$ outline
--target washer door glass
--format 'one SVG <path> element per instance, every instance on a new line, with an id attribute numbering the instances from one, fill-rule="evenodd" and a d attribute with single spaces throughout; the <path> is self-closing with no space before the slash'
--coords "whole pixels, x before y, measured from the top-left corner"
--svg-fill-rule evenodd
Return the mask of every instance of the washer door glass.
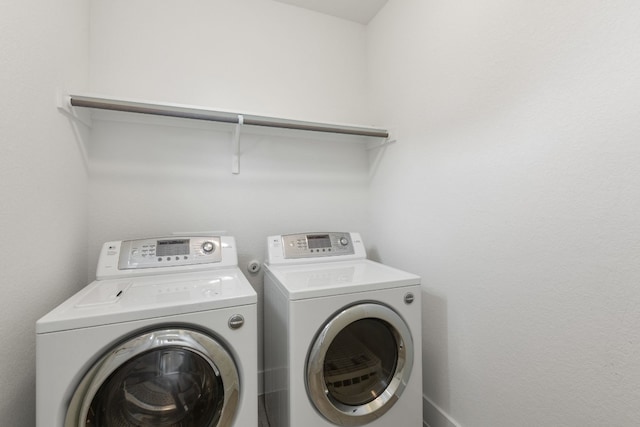
<path id="1" fill-rule="evenodd" d="M 102 426 L 112 425 L 121 426 L 134 426 L 147 425 L 160 427 L 214 425 L 220 415 L 223 403 L 224 391 L 219 373 L 213 370 L 207 361 L 198 354 L 178 347 L 161 349 L 143 354 L 129 361 L 112 374 L 100 388 L 91 404 L 86 424 Z"/>
<path id="2" fill-rule="evenodd" d="M 67 416 L 65 427 L 104 426 L 131 427 L 135 426 L 178 427 L 196 426 L 211 427 L 225 424 L 234 416 L 239 392 L 237 370 L 228 352 L 209 336 L 190 330 L 163 330 L 148 333 L 133 339 L 114 349 L 94 365 L 84 378 L 73 397 Z"/>
<path id="3" fill-rule="evenodd" d="M 356 426 L 365 424 L 381 416 L 392 407 L 402 393 L 409 378 L 413 362 L 413 345 L 409 329 L 399 315 L 389 308 L 380 304 L 366 303 L 346 308 L 333 317 L 319 332 L 309 354 L 307 369 L 307 389 L 311 400 L 319 412 L 327 419 L 338 425 Z"/>

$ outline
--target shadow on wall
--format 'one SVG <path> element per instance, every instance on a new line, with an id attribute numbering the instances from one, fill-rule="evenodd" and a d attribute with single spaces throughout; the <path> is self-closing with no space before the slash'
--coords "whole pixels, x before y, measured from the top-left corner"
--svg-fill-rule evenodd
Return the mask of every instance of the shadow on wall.
<path id="1" fill-rule="evenodd" d="M 422 368 L 423 376 L 422 380 L 423 400 L 423 419 L 425 427 L 462 427 L 449 416 L 450 404 L 450 378 L 449 374 L 448 309 L 447 301 L 444 297 L 431 293 L 424 285 L 423 278 L 422 297 Z M 374 261 L 381 262 L 379 253 L 376 247 L 369 247 L 367 251 L 367 257 Z"/>
<path id="2" fill-rule="evenodd" d="M 423 347 L 422 351 L 423 375 L 423 419 L 427 427 L 461 427 L 448 414 L 450 402 L 449 388 L 449 356 L 448 333 L 448 316 L 447 301 L 442 297 L 431 293 L 423 287 L 422 294 L 422 337 Z"/>

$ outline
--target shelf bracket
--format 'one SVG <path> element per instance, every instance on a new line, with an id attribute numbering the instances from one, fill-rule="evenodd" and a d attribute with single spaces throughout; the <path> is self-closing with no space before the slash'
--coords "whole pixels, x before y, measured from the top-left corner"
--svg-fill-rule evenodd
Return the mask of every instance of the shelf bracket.
<path id="1" fill-rule="evenodd" d="M 388 146 L 397 142 L 397 136 L 395 130 L 390 130 L 389 133 L 388 137 L 383 139 L 381 142 L 371 142 L 367 143 L 366 148 L 368 150 L 374 150 Z"/>
<path id="2" fill-rule="evenodd" d="M 366 149 L 370 151 L 371 150 L 382 148 L 395 143 L 398 141 L 394 139 L 385 139 L 385 140 L 379 143 L 375 144 L 367 144 Z"/>
<path id="3" fill-rule="evenodd" d="M 76 109 L 74 109 L 71 103 L 71 96 L 62 90 L 58 89 L 56 92 L 56 105 L 59 111 L 66 115 L 66 116 L 75 120 L 81 123 L 89 128 L 92 126 L 91 117 L 90 113 L 86 111 L 79 111 Z"/>
<path id="4" fill-rule="evenodd" d="M 239 174 L 240 162 L 240 138 L 241 128 L 244 123 L 244 115 L 238 115 L 238 121 L 234 130 L 232 138 L 232 174 Z"/>

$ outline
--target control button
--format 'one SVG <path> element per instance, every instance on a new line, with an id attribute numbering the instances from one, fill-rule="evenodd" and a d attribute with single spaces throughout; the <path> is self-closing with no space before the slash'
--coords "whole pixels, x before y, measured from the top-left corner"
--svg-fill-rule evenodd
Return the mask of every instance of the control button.
<path id="1" fill-rule="evenodd" d="M 201 247 L 203 251 L 204 252 L 208 254 L 214 251 L 215 247 L 213 243 L 210 241 L 205 241 L 202 245 Z"/>
<path id="2" fill-rule="evenodd" d="M 404 300 L 405 304 L 409 305 L 410 304 L 414 302 L 415 298 L 413 293 L 409 292 L 406 295 L 405 293 Z"/>
<path id="3" fill-rule="evenodd" d="M 166 261 L 170 261 L 171 259 L 172 258 L 168 257 L 167 256 Z"/>
<path id="4" fill-rule="evenodd" d="M 243 316 L 239 314 L 235 314 L 229 319 L 228 324 L 229 328 L 234 329 L 238 329 L 243 326 L 244 322 L 244 318 Z"/>
<path id="5" fill-rule="evenodd" d="M 178 255 L 177 257 L 176 255 L 175 260 L 178 261 L 179 259 Z"/>
<path id="6" fill-rule="evenodd" d="M 159 256 L 158 261 L 161 262 L 162 260 L 161 256 L 160 258 Z"/>
<path id="7" fill-rule="evenodd" d="M 349 245 L 348 244 L 349 242 L 347 238 L 346 237 L 342 237 L 341 239 L 340 237 L 339 243 L 343 246 Z"/>

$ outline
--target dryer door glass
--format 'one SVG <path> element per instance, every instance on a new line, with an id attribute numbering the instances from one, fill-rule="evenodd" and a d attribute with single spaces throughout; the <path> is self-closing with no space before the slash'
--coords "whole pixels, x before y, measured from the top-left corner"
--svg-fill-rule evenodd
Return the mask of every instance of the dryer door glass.
<path id="1" fill-rule="evenodd" d="M 373 318 L 368 318 L 353 322 L 339 332 L 328 347 L 324 362 L 324 377 L 329 395 L 334 399 L 346 405 L 362 405 L 370 402 L 380 396 L 390 383 L 396 369 L 398 356 L 397 343 L 391 326 L 386 322 Z"/>
<path id="2" fill-rule="evenodd" d="M 122 427 L 144 426 L 163 427 L 181 427 L 194 426 L 211 427 L 231 425 L 236 413 L 240 390 L 238 370 L 229 352 L 211 336 L 195 331 L 183 329 L 165 329 L 145 333 L 127 341 L 112 349 L 96 362 L 82 379 L 71 400 L 65 421 L 65 427 L 82 427 L 86 426 L 107 427 L 115 426 Z"/>
<path id="3" fill-rule="evenodd" d="M 381 416 L 393 406 L 402 393 L 409 379 L 413 364 L 413 341 L 407 325 L 398 314 L 387 306 L 371 303 L 363 303 L 343 309 L 327 322 L 318 333 L 309 353 L 307 367 L 307 390 L 311 401 L 325 418 L 338 425 L 349 426 L 364 425 Z"/>

